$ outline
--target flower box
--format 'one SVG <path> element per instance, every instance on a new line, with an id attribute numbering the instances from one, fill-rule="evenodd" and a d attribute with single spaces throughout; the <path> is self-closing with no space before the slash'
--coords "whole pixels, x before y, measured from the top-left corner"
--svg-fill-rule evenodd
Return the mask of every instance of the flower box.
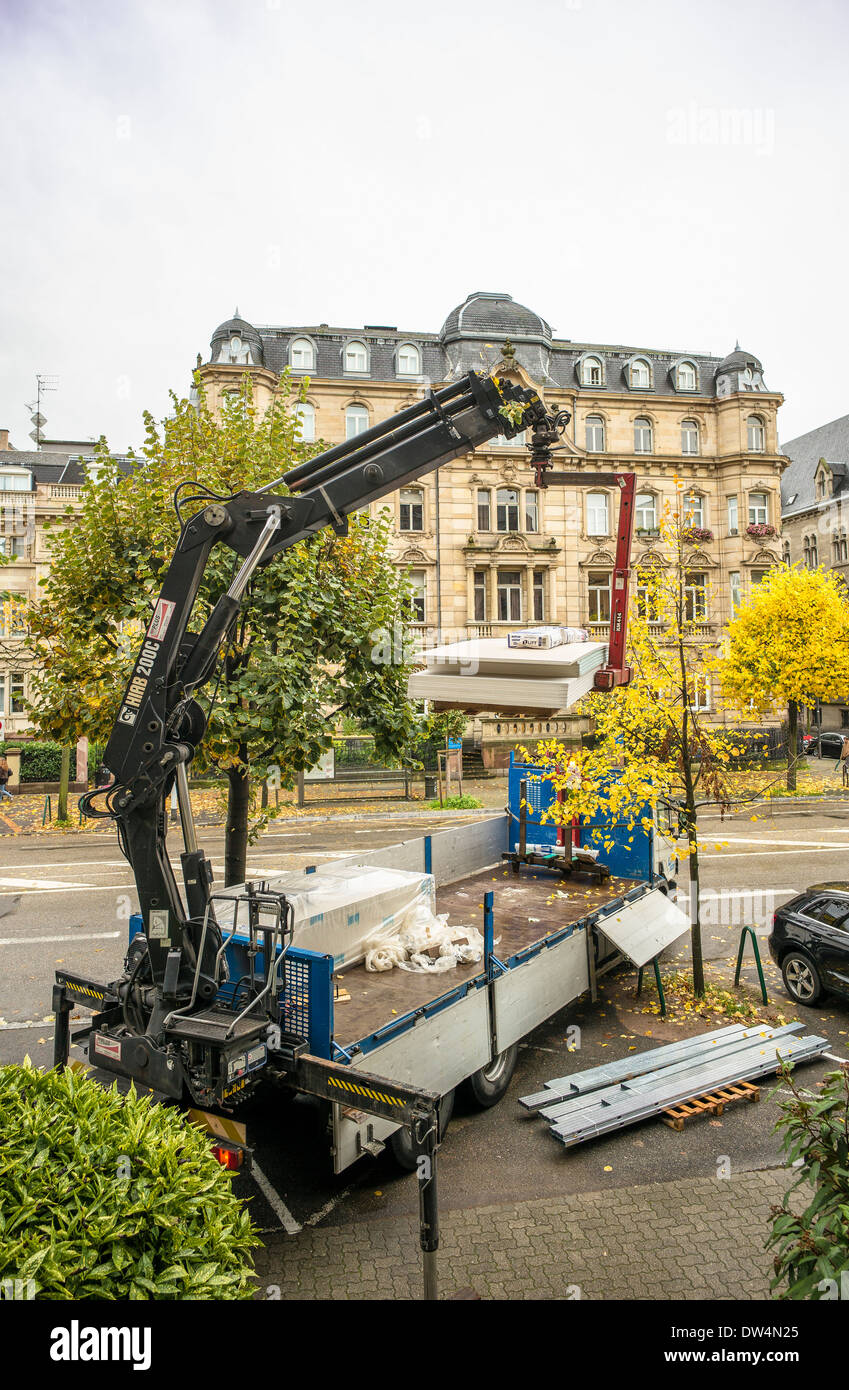
<path id="1" fill-rule="evenodd" d="M 761 540 L 772 538 L 776 535 L 776 528 L 771 525 L 764 523 L 750 523 L 746 528 L 746 533 L 750 538 Z"/>

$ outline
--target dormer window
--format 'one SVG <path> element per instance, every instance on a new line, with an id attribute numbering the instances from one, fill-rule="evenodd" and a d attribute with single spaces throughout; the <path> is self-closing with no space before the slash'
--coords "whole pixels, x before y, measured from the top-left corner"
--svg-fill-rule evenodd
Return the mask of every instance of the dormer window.
<path id="1" fill-rule="evenodd" d="M 315 349 L 313 344 L 309 339 L 301 337 L 293 340 L 290 347 L 290 366 L 297 371 L 313 370 L 315 366 Z"/>
<path id="2" fill-rule="evenodd" d="M 698 379 L 695 365 L 691 362 L 683 362 L 678 364 L 676 371 L 676 385 L 678 390 L 683 391 L 694 391 L 697 389 Z"/>
<path id="3" fill-rule="evenodd" d="M 649 363 L 644 359 L 637 358 L 631 362 L 628 369 L 629 377 L 629 384 L 631 389 L 648 389 L 651 385 L 651 373 Z"/>
<path id="4" fill-rule="evenodd" d="M 580 377 L 581 385 L 587 387 L 600 386 L 604 384 L 604 370 L 602 361 L 597 356 L 587 356 L 580 362 Z"/>
<path id="5" fill-rule="evenodd" d="M 360 340 L 352 340 L 346 345 L 344 355 L 344 368 L 346 372 L 359 373 L 365 374 L 368 370 L 368 353 L 365 343 Z"/>
<path id="6" fill-rule="evenodd" d="M 398 376 L 417 376 L 421 374 L 421 355 L 418 347 L 412 343 L 404 343 L 398 348 L 397 370 Z"/>
<path id="7" fill-rule="evenodd" d="M 817 473 L 816 486 L 816 494 L 818 500 L 824 500 L 830 495 L 829 479 L 824 469 L 822 469 Z"/>
<path id="8" fill-rule="evenodd" d="M 238 333 L 232 333 L 228 342 L 223 345 L 218 360 L 232 364 L 245 365 L 250 362 L 250 349 Z"/>
<path id="9" fill-rule="evenodd" d="M 765 436 L 764 423 L 761 417 L 756 415 L 750 415 L 747 421 L 747 446 L 749 452 L 764 452 L 765 444 Z"/>

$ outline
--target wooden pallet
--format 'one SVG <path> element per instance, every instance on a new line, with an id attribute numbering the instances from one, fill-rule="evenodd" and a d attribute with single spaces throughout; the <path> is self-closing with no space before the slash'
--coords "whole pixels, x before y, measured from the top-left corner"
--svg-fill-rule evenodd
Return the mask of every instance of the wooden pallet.
<path id="1" fill-rule="evenodd" d="M 746 1081 L 741 1081 L 698 1096 L 669 1108 L 660 1117 L 665 1125 L 678 1131 L 682 1130 L 686 1120 L 706 1113 L 715 1116 L 721 1115 L 728 1104 L 742 1100 L 754 1103 L 760 1101 L 760 1088 Z"/>

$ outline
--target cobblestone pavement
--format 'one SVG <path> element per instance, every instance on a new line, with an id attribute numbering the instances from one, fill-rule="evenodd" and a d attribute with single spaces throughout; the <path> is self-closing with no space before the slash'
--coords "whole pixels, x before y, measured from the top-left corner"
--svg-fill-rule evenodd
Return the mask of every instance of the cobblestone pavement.
<path id="1" fill-rule="evenodd" d="M 771 1205 L 779 1203 L 791 1180 L 784 1169 L 746 1173 L 730 1179 L 693 1179 L 519 1203 L 448 1211 L 440 1217 L 439 1281 L 441 1298 L 469 1290 L 483 1299 L 688 1299 L 755 1300 L 768 1298 L 772 1256 L 764 1248 Z M 307 1229 L 294 1236 L 266 1236 L 267 1245 L 256 1257 L 261 1296 L 288 1299 L 416 1299 L 422 1297 L 417 1218 L 412 1212 L 409 1218 L 378 1219 L 352 1225 Z"/>

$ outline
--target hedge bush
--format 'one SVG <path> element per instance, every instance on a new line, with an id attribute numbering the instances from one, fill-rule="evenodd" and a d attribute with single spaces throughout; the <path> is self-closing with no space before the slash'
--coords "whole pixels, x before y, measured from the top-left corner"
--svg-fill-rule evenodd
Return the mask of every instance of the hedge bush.
<path id="1" fill-rule="evenodd" d="M 49 741 L 26 741 L 21 743 L 4 742 L 0 743 L 0 756 L 13 752 L 21 752 L 21 782 L 59 781 L 61 770 L 61 744 Z M 71 769 L 71 780 L 74 780 L 75 766 L 74 754 L 72 750 Z"/>
<path id="2" fill-rule="evenodd" d="M 171 1106 L 153 1103 L 150 1098 L 103 1088 L 82 1071 L 42 1071 L 27 1063 L 0 1067 L 0 1280 L 33 1280 L 35 1298 L 55 1300 L 234 1300 L 253 1296 L 251 1248 L 260 1243 L 244 1205 L 233 1193 L 230 1177 L 213 1156 L 207 1135 Z"/>

